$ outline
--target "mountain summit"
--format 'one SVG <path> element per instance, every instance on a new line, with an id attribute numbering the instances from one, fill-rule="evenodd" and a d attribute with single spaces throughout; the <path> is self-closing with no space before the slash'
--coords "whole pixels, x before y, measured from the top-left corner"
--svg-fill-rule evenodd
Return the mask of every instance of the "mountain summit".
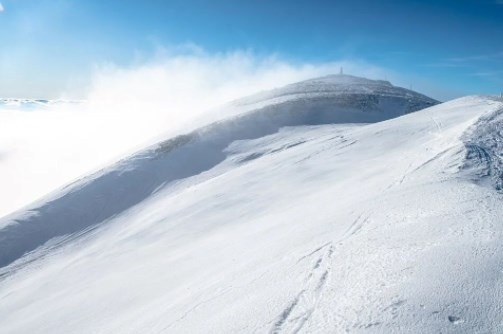
<path id="1" fill-rule="evenodd" d="M 301 114 L 306 113 L 310 114 L 306 122 L 335 123 L 355 122 L 356 123 L 381 121 L 432 106 L 440 102 L 416 92 L 404 88 L 393 86 L 390 82 L 381 80 L 372 80 L 354 76 L 337 74 L 303 81 L 261 93 L 236 101 L 232 105 L 254 111 L 265 107 L 270 113 L 279 108 L 286 112 L 293 113 L 289 117 L 295 118 L 295 114 Z"/>
<path id="2" fill-rule="evenodd" d="M 310 79 L 288 85 L 265 93 L 266 96 L 275 97 L 294 94 L 301 94 L 319 96 L 323 94 L 329 95 L 340 94 L 373 94 L 387 96 L 397 96 L 420 97 L 427 101 L 433 102 L 434 100 L 428 98 L 421 94 L 402 88 L 394 86 L 388 81 L 382 80 L 374 80 L 350 75 L 338 74 L 334 74 L 316 78 Z"/>

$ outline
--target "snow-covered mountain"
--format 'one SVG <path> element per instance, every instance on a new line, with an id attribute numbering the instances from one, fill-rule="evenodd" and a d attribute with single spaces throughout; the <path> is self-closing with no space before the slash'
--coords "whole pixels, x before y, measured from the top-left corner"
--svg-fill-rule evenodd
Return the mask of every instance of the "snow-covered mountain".
<path id="1" fill-rule="evenodd" d="M 344 75 L 336 75 L 298 83 L 235 102 L 226 107 L 232 116 L 190 132 L 161 142 L 140 152 L 109 168 L 101 171 L 55 194 L 56 199 L 45 199 L 27 210 L 38 214 L 25 217 L 25 210 L 21 212 L 21 218 L 16 214 L 3 220 L 18 223 L 0 231 L 0 266 L 5 266 L 54 237 L 77 232 L 97 224 L 143 201 L 159 188 L 182 179 L 197 175 L 212 168 L 224 161 L 227 155 L 226 150 L 234 141 L 258 138 L 275 133 L 282 127 L 343 123 L 367 123 L 398 116 L 437 103 L 429 98 L 382 81 L 376 81 Z"/>
<path id="2" fill-rule="evenodd" d="M 151 117 L 143 109 L 135 113 L 140 115 L 133 117 L 122 111 L 94 111 L 96 102 L 52 100 L 41 101 L 10 99 L 8 103 L 0 104 L 0 183 L 6 191 L 0 192 L 0 217 L 7 215 L 52 191 L 117 160 L 141 148 L 177 133 L 189 133 L 193 130 L 218 120 L 222 120 L 212 133 L 217 133 L 223 128 L 222 136 L 231 136 L 218 145 L 224 147 L 234 139 L 250 138 L 275 131 L 281 126 L 292 125 L 355 122 L 370 122 L 386 119 L 429 106 L 436 101 L 416 93 L 392 86 L 388 83 L 340 75 L 319 79 L 315 85 L 312 80 L 291 85 L 235 102 L 206 113 L 207 117 L 192 121 L 183 132 L 174 130 L 173 121 L 169 114 L 173 111 L 166 108 L 167 116 Z"/>
<path id="3" fill-rule="evenodd" d="M 69 186 L 0 221 L 0 313 L 6 317 L 0 323 L 0 332 L 13 333 L 130 333 L 263 333 L 333 332 L 368 333 L 485 333 L 501 331 L 502 245 L 501 208 L 501 127 L 503 120 L 503 102 L 487 97 L 469 97 L 430 107 L 437 102 L 389 83 L 344 76 L 332 76 L 296 84 L 235 102 L 236 115 L 187 134 L 163 141 Z"/>

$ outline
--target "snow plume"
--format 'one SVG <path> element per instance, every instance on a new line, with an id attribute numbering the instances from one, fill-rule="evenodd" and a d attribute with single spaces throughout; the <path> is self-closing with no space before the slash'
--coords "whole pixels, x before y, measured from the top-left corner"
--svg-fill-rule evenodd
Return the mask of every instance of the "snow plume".
<path id="1" fill-rule="evenodd" d="M 347 73 L 371 77 L 383 77 L 383 71 L 373 66 L 347 61 L 319 64 L 297 64 L 283 60 L 276 56 L 258 56 L 250 52 L 237 51 L 226 53 L 210 54 L 199 49 L 188 53 L 176 54 L 168 52 L 140 65 L 124 68 L 111 65 L 102 66 L 93 77 L 93 84 L 88 94 L 89 108 L 94 111 L 120 113 L 122 123 L 129 119 L 135 121 L 131 125 L 138 130 L 139 123 L 146 123 L 150 133 L 154 131 L 168 132 L 190 122 L 204 113 L 235 99 L 264 90 L 270 89 L 305 79 L 339 72 L 339 67 L 344 67 Z"/>
<path id="2" fill-rule="evenodd" d="M 255 92 L 280 86 L 300 80 L 337 72 L 342 65 L 346 73 L 371 77 L 384 77 L 382 70 L 366 64 L 346 61 L 322 64 L 298 64 L 284 60 L 276 56 L 258 56 L 251 52 L 236 51 L 227 53 L 211 54 L 193 47 L 189 52 L 162 51 L 155 57 L 128 67 L 109 64 L 97 67 L 92 80 L 85 93 L 87 103 L 56 103 L 38 107 L 38 103 L 32 103 L 29 112 L 21 108 L 10 110 L 0 106 L 0 183 L 4 190 L 0 195 L 0 216 L 19 208 L 78 177 L 115 160 L 154 141 L 181 131 L 185 131 L 214 119 L 208 115 L 225 116 L 218 113 L 204 113 L 229 101 Z"/>

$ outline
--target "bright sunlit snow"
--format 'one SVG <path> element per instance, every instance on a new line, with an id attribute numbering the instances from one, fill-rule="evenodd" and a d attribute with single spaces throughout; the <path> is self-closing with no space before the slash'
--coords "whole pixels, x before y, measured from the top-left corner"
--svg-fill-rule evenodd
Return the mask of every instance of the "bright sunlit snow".
<path id="1" fill-rule="evenodd" d="M 0 221 L 0 308 L 2 333 L 312 333 L 324 332 L 349 333 L 488 333 L 501 331 L 502 236 L 501 177 L 501 125 L 503 121 L 503 102 L 487 97 L 468 97 L 441 104 L 422 95 L 381 82 L 346 76 L 332 76 L 306 81 L 237 101 L 224 107 L 232 117 L 150 146 L 123 160 L 55 192 Z"/>

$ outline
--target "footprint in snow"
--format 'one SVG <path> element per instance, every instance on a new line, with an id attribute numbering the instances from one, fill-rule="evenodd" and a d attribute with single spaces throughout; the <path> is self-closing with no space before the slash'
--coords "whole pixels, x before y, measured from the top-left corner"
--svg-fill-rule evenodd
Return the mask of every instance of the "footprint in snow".
<path id="1" fill-rule="evenodd" d="M 448 316 L 449 323 L 450 322 L 454 324 L 459 324 L 464 322 L 464 320 L 459 317 L 450 315 L 451 316 Z"/>

